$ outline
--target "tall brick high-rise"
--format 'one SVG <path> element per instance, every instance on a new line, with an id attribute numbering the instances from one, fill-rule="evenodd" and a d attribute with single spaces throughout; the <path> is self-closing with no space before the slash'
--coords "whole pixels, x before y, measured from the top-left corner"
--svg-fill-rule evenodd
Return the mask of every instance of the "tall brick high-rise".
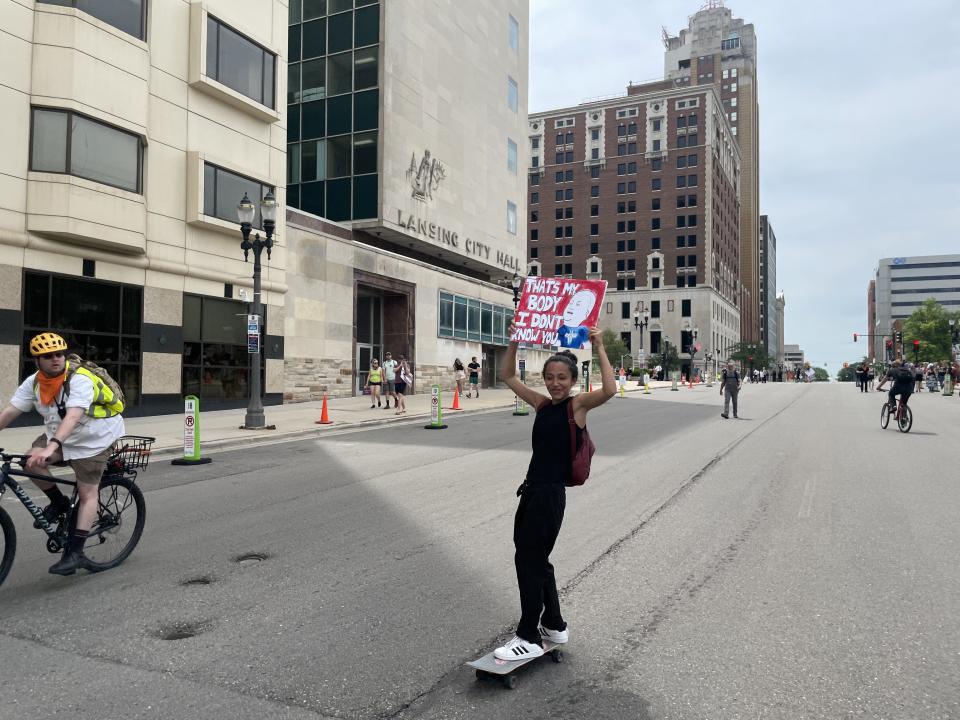
<path id="1" fill-rule="evenodd" d="M 740 204 L 740 273 L 742 288 L 740 307 L 741 333 L 743 341 L 760 342 L 760 286 L 759 137 L 757 77 L 757 42 L 753 25 L 734 17 L 731 10 L 723 6 L 722 0 L 707 0 L 704 6 L 689 18 L 689 25 L 674 37 L 664 31 L 665 59 L 665 77 L 676 87 L 711 85 L 716 88 L 741 151 Z"/>

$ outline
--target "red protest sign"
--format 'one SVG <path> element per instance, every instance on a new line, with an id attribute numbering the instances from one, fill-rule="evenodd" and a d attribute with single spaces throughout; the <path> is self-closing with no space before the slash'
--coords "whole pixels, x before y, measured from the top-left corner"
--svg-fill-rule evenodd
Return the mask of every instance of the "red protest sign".
<path id="1" fill-rule="evenodd" d="M 589 329 L 597 324 L 606 288 L 606 281 L 594 281 L 559 278 L 527 277 L 514 319 L 516 330 L 510 340 L 534 344 L 542 344 L 577 349 L 590 348 Z"/>

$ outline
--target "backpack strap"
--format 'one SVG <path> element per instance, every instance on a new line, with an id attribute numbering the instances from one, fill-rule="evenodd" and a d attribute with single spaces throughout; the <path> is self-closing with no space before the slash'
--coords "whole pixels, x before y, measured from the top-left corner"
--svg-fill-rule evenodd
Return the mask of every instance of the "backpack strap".
<path id="1" fill-rule="evenodd" d="M 572 398 L 569 398 L 567 405 L 567 412 L 570 431 L 571 461 L 576 454 L 578 448 L 577 437 L 577 431 L 578 427 L 575 421 L 574 411 L 572 407 Z"/>

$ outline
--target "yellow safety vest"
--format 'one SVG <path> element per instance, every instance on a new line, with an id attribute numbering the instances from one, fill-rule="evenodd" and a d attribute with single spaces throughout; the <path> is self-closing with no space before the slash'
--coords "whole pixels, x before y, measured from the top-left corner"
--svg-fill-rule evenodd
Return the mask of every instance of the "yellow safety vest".
<path id="1" fill-rule="evenodd" d="M 69 397 L 69 382 L 73 374 L 80 374 L 89 379 L 93 385 L 94 391 L 94 397 L 86 412 L 88 416 L 95 418 L 108 418 L 121 414 L 124 409 L 124 403 L 115 394 L 110 386 L 99 377 L 88 369 L 81 366 L 71 371 L 70 364 L 68 361 L 64 369 L 67 374 L 64 384 L 64 395 Z M 35 379 L 34 391 L 37 392 L 39 382 Z"/>

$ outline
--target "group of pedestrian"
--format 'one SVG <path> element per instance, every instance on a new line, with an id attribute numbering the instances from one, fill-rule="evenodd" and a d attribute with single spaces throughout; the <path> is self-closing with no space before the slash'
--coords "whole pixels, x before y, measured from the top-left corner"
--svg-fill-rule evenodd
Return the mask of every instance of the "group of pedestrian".
<path id="1" fill-rule="evenodd" d="M 874 370 L 872 366 L 866 363 L 862 363 L 855 368 L 856 383 L 861 392 L 868 392 L 872 391 L 875 378 Z"/>
<path id="2" fill-rule="evenodd" d="M 371 409 L 382 407 L 385 401 L 385 409 L 389 410 L 391 396 L 394 401 L 395 414 L 400 415 L 406 413 L 405 396 L 413 381 L 412 372 L 408 363 L 403 355 L 399 355 L 399 360 L 393 360 L 391 352 L 386 352 L 382 366 L 377 358 L 372 359 L 365 386 L 371 397 Z"/>
<path id="3" fill-rule="evenodd" d="M 477 360 L 477 357 L 474 356 L 466 367 L 458 357 L 454 361 L 453 368 L 455 376 L 456 385 L 459 395 L 469 398 L 475 396 L 479 399 L 480 377 L 479 375 L 481 367 Z M 469 386 L 466 385 L 469 379 Z"/>

